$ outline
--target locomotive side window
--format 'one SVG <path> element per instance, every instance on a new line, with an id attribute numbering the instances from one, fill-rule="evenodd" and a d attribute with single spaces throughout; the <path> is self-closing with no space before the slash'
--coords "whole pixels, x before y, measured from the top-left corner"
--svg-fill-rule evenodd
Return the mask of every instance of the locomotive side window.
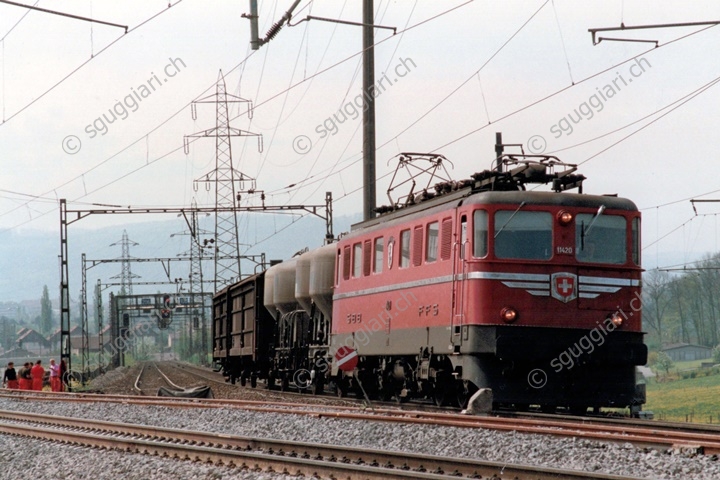
<path id="1" fill-rule="evenodd" d="M 473 231 L 474 235 L 473 242 L 473 256 L 477 258 L 481 258 L 486 256 L 488 252 L 488 215 L 486 211 L 482 210 L 478 210 L 474 212 L 473 223 Z"/>
<path id="2" fill-rule="evenodd" d="M 340 249 L 337 249 L 337 256 L 335 264 L 336 265 L 335 272 L 335 286 L 339 285 L 341 273 L 342 263 L 342 253 Z"/>
<path id="3" fill-rule="evenodd" d="M 345 246 L 343 249 L 343 263 L 342 261 L 343 269 L 343 279 L 347 281 L 350 277 L 351 255 L 351 251 L 350 246 Z"/>
<path id="4" fill-rule="evenodd" d="M 640 228 L 640 219 L 635 217 L 632 221 L 632 234 L 631 243 L 632 253 L 632 259 L 635 264 L 639 266 L 641 262 L 640 261 L 640 251 L 639 247 L 640 241 L 639 242 Z"/>
<path id="5" fill-rule="evenodd" d="M 384 239 L 383 237 L 375 238 L 374 245 L 374 262 L 373 273 L 381 273 L 383 266 Z"/>
<path id="6" fill-rule="evenodd" d="M 577 214 L 576 219 L 576 257 L 578 261 L 585 262 L 613 264 L 624 264 L 627 258 L 626 243 L 626 220 L 624 216 L 600 214 Z"/>
<path id="7" fill-rule="evenodd" d="M 413 263 L 414 266 L 419 266 L 422 264 L 423 248 L 423 226 L 416 226 L 414 229 L 414 234 L 412 251 Z"/>
<path id="8" fill-rule="evenodd" d="M 410 263 L 410 229 L 401 231 L 400 236 L 400 248 L 399 265 L 401 268 L 405 268 L 409 267 Z"/>
<path id="9" fill-rule="evenodd" d="M 360 277 L 361 273 L 362 248 L 362 243 L 355 243 L 353 246 L 353 268 L 352 275 L 354 279 Z"/>
<path id="10" fill-rule="evenodd" d="M 363 275 L 366 276 L 370 275 L 371 271 L 371 266 L 372 256 L 371 254 L 372 244 L 370 239 L 364 241 L 363 246 Z"/>
<path id="11" fill-rule="evenodd" d="M 446 218 L 442 220 L 441 231 L 441 260 L 447 260 L 451 257 L 452 247 L 452 218 Z"/>
<path id="12" fill-rule="evenodd" d="M 426 243 L 426 253 L 425 258 L 427 262 L 434 262 L 437 260 L 438 244 L 439 223 L 437 221 L 429 223 L 427 226 Z"/>
<path id="13" fill-rule="evenodd" d="M 516 210 L 501 210 L 496 212 L 494 218 L 494 248 L 495 254 L 498 258 L 507 259 L 548 260 L 552 255 L 552 215 L 548 212 L 522 211 Z"/>

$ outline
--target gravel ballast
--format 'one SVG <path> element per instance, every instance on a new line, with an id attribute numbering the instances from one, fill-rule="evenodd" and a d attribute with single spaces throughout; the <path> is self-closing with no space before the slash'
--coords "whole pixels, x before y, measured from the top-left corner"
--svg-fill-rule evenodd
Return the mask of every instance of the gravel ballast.
<path id="1" fill-rule="evenodd" d="M 608 443 L 578 439 L 474 429 L 346 420 L 271 413 L 249 412 L 236 409 L 184 409 L 96 403 L 84 404 L 36 402 L 0 399 L 0 409 L 88 418 L 230 434 L 347 445 L 457 457 L 467 457 L 511 463 L 520 463 L 656 479 L 690 478 L 695 479 L 720 479 L 720 462 L 713 456 L 673 454 L 637 448 L 630 444 Z M 63 446 L 5 436 L 1 436 L 0 462 L 14 464 L 27 462 L 28 468 L 8 476 L 7 468 L 0 472 L 0 478 L 126 478 L 130 479 L 191 478 L 284 478 L 276 475 L 244 473 L 223 468 L 115 452 L 103 452 Z M 83 476 L 59 475 L 74 471 Z M 21 455 L 28 450 L 39 454 Z"/>

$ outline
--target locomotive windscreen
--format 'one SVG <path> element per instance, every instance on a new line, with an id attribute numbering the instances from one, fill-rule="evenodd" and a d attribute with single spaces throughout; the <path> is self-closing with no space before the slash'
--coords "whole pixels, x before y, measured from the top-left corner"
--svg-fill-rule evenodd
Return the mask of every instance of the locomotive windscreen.
<path id="1" fill-rule="evenodd" d="M 547 212 L 500 210 L 495 213 L 495 256 L 502 259 L 548 260 L 552 257 L 552 231 L 553 219 L 551 214 Z"/>
<path id="2" fill-rule="evenodd" d="M 576 218 L 576 259 L 581 262 L 591 262 L 613 264 L 624 264 L 626 260 L 626 220 L 624 216 L 612 215 L 578 214 Z"/>

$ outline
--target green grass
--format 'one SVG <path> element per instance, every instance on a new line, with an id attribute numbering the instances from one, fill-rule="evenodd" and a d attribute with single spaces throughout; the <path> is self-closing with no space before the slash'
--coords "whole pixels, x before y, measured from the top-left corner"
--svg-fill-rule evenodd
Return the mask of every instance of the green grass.
<path id="1" fill-rule="evenodd" d="M 643 409 L 653 411 L 656 419 L 672 421 L 688 421 L 698 423 L 720 423 L 720 374 L 717 374 L 717 369 L 713 369 L 716 374 L 701 377 L 659 382 L 653 378 L 647 382 L 647 402 Z"/>

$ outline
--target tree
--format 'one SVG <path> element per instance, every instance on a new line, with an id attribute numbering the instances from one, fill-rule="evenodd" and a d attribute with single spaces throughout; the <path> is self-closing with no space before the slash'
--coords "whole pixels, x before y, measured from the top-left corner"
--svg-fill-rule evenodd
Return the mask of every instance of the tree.
<path id="1" fill-rule="evenodd" d="M 712 353 L 712 357 L 714 362 L 716 363 L 720 363 L 720 345 L 717 345 L 713 348 Z"/>
<path id="2" fill-rule="evenodd" d="M 48 288 L 46 284 L 43 288 L 43 292 L 41 300 L 40 330 L 43 335 L 47 335 L 51 333 L 52 327 L 52 305 L 49 296 Z"/>
<path id="3" fill-rule="evenodd" d="M 669 273 L 655 269 L 646 273 L 643 279 L 643 315 L 648 325 L 654 329 L 658 336 L 661 345 L 664 341 L 663 328 L 666 311 L 672 300 L 670 288 L 671 280 Z"/>
<path id="4" fill-rule="evenodd" d="M 674 365 L 674 363 L 670 356 L 667 353 L 660 351 L 657 356 L 657 362 L 656 364 L 658 369 L 663 369 L 668 375 L 670 370 Z"/>
<path id="5" fill-rule="evenodd" d="M 12 348 L 17 338 L 16 332 L 17 328 L 17 322 L 5 316 L 0 316 L 0 344 L 4 349 L 9 350 Z"/>

